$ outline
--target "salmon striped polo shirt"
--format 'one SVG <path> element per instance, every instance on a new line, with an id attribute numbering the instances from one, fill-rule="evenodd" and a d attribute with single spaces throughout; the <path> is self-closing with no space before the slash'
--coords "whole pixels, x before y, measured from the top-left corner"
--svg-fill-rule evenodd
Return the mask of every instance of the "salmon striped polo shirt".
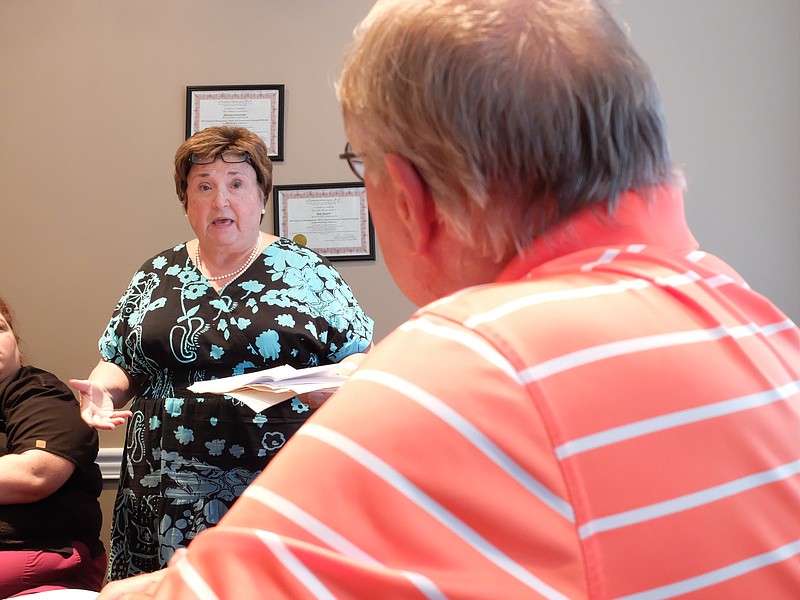
<path id="1" fill-rule="evenodd" d="M 685 222 L 681 193 L 665 188 L 624 195 L 613 213 L 587 209 L 535 243 L 492 283 L 463 290 L 425 307 L 376 346 L 350 380 L 306 423 L 216 527 L 199 535 L 159 587 L 158 598 L 534 599 L 611 598 L 800 598 L 800 330 L 720 259 L 700 251 Z"/>

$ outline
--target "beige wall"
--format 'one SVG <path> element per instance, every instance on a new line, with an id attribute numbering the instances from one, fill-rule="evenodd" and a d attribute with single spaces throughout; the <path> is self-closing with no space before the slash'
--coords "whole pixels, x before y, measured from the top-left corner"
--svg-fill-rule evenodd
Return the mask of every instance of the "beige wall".
<path id="1" fill-rule="evenodd" d="M 170 160 L 184 136 L 186 85 L 281 83 L 286 85 L 285 160 L 273 167 L 276 184 L 352 181 L 354 177 L 339 155 L 346 141 L 332 85 L 343 50 L 357 21 L 371 5 L 371 0 L 350 0 L 334 4 L 324 0 L 293 2 L 252 0 L 5 0 L 0 3 L 0 130 L 4 135 L 0 147 L 0 217 L 4 232 L 0 239 L 0 291 L 14 307 L 29 360 L 64 377 L 85 376 L 97 360 L 97 338 L 135 269 L 150 255 L 193 236 L 174 193 Z M 376 338 L 380 338 L 410 315 L 414 307 L 398 292 L 379 255 L 378 261 L 336 263 L 364 307 L 376 320 Z M 272 231 L 271 209 L 264 220 L 264 230 Z"/>
<path id="2" fill-rule="evenodd" d="M 276 184 L 352 181 L 353 175 L 337 156 L 346 141 L 332 87 L 344 45 L 373 0 L 0 0 L 0 291 L 14 307 L 29 360 L 65 378 L 86 375 L 97 360 L 96 340 L 134 270 L 150 255 L 192 236 L 174 193 L 170 159 L 184 136 L 186 85 L 282 83 L 286 86 L 285 162 L 275 164 Z M 662 88 L 675 157 L 688 174 L 688 217 L 700 242 L 739 269 L 754 287 L 769 295 L 795 320 L 800 319 L 800 8 L 797 0 L 620 0 L 610 3 L 655 71 Z M 376 262 L 338 263 L 365 309 L 375 318 L 378 340 L 412 313 L 413 307 L 395 287 L 380 256 Z M 122 433 L 103 434 L 104 446 L 120 446 Z M 271 231 L 270 212 L 263 229 Z M 107 509 L 111 490 L 103 496 Z"/>
<path id="3" fill-rule="evenodd" d="M 276 184 L 352 181 L 354 177 L 338 155 L 346 141 L 333 88 L 343 48 L 373 0 L 298 0 L 0 0 L 0 291 L 15 309 L 29 360 L 65 378 L 86 375 L 97 360 L 96 340 L 133 271 L 150 255 L 193 236 L 174 194 L 170 160 L 185 131 L 185 89 L 187 85 L 282 83 L 286 85 L 285 160 L 274 167 Z M 701 244 L 730 262 L 797 321 L 800 317 L 800 4 L 796 0 L 617 0 L 611 4 L 656 74 L 662 88 L 675 158 L 688 174 L 688 217 Z M 379 252 L 378 261 L 339 262 L 339 268 L 376 324 L 376 339 L 382 338 L 414 311 L 390 278 Z M 268 210 L 263 228 L 271 232 L 271 214 Z"/>
<path id="4" fill-rule="evenodd" d="M 275 0 L 0 0 L 0 258 L 0 292 L 14 308 L 28 360 L 65 378 L 86 375 L 98 360 L 97 339 L 135 269 L 149 256 L 193 236 L 174 193 L 171 159 L 185 132 L 185 87 L 191 85 L 282 83 L 286 86 L 284 161 L 274 165 L 275 184 L 354 181 L 351 171 L 338 157 L 346 142 L 333 86 L 342 53 L 354 26 L 373 0 L 279 2 Z M 408 318 L 414 307 L 396 288 L 378 251 L 378 260 L 336 263 L 365 309 L 376 321 L 376 340 Z M 106 543 L 116 484 L 107 481 L 101 499 Z M 124 429 L 101 433 L 101 444 L 110 448 L 123 445 Z M 272 232 L 271 204 L 262 228 Z"/>

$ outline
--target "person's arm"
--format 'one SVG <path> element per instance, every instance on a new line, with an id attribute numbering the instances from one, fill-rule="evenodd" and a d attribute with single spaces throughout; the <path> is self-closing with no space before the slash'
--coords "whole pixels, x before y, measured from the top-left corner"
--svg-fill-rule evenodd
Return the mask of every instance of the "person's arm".
<path id="1" fill-rule="evenodd" d="M 80 393 L 81 417 L 90 426 L 99 429 L 113 429 L 118 425 L 123 424 L 132 413 L 126 410 L 121 410 L 128 402 L 134 394 L 132 381 L 127 373 L 121 368 L 111 363 L 101 360 L 86 380 L 70 379 L 69 384 Z"/>
<path id="2" fill-rule="evenodd" d="M 431 316 L 402 326 L 381 342 L 335 396 L 299 429 L 214 528 L 202 532 L 190 542 L 183 561 L 169 568 L 152 595 L 157 600 L 197 599 L 199 589 L 223 598 L 389 597 L 393 598 L 458 597 L 468 590 L 476 597 L 518 598 L 544 595 L 534 591 L 541 581 L 553 590 L 552 597 L 585 597 L 583 560 L 574 525 L 565 515 L 568 493 L 537 404 L 515 373 L 514 366 L 479 334 L 458 324 L 454 319 Z"/>
<path id="3" fill-rule="evenodd" d="M 335 373 L 341 375 L 349 376 L 353 374 L 366 357 L 367 352 L 374 346 L 371 344 L 362 352 L 347 356 L 338 363 Z M 313 408 L 318 408 L 334 394 L 336 390 L 322 390 L 297 395 L 297 399 Z"/>
<path id="4" fill-rule="evenodd" d="M 171 569 L 176 568 L 178 564 L 185 559 L 186 548 L 178 548 L 169 561 L 168 567 L 154 572 L 143 574 L 109 582 L 101 591 L 95 600 L 147 600 L 153 598 L 158 585 Z"/>
<path id="5" fill-rule="evenodd" d="M 49 496 L 59 489 L 69 478 L 75 470 L 75 465 L 67 459 L 44 450 L 32 449 L 19 454 L 8 454 L 0 457 L 0 505 L 33 503 Z"/>
<path id="6" fill-rule="evenodd" d="M 152 598 L 157 586 L 168 572 L 168 567 L 159 571 L 134 576 L 123 579 L 112 581 L 105 585 L 95 600 L 144 600 Z"/>

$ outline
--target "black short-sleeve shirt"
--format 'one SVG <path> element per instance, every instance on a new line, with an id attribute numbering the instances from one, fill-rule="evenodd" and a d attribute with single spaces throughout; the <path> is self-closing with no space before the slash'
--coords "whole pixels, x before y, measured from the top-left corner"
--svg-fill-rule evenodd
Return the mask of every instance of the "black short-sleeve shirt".
<path id="1" fill-rule="evenodd" d="M 48 497 L 34 503 L 0 505 L 0 550 L 36 549 L 70 553 L 74 541 L 81 541 L 88 545 L 94 555 L 104 551 L 99 536 L 102 523 L 102 515 L 98 499 L 102 489 L 102 476 L 95 461 L 98 451 L 98 434 L 81 419 L 78 402 L 68 387 L 53 374 L 31 366 L 23 366 L 16 374 L 0 383 L 0 455 L 19 454 L 31 449 L 39 449 L 63 457 L 76 465 L 75 471 L 62 487 Z"/>

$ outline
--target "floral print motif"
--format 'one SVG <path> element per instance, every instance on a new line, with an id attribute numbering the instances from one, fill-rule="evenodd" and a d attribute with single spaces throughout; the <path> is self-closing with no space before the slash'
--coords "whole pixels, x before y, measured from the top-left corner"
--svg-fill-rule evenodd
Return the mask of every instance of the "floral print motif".
<path id="1" fill-rule="evenodd" d="M 372 320 L 360 309 L 349 287 L 326 259 L 283 238 L 271 244 L 242 275 L 217 293 L 196 269 L 183 243 L 156 256 L 140 267 L 117 306 L 99 343 L 102 358 L 121 367 L 130 375 L 138 392 L 132 403 L 120 487 L 115 506 L 109 562 L 109 579 L 117 579 L 162 568 L 176 549 L 184 546 L 199 532 L 216 524 L 229 507 L 313 411 L 296 397 L 256 414 L 238 401 L 226 396 L 192 394 L 187 388 L 196 381 L 240 374 L 284 364 L 299 368 L 337 362 L 347 355 L 365 350 L 372 338 Z"/>

